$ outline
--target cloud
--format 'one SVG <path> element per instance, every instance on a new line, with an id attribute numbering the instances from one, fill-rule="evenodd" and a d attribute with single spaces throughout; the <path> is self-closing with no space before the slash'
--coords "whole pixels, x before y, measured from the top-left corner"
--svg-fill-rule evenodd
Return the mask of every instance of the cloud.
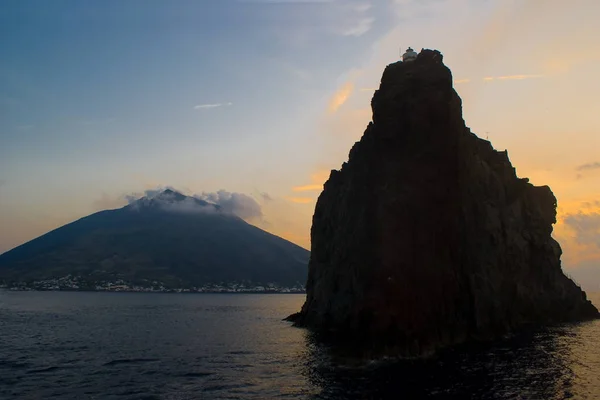
<path id="1" fill-rule="evenodd" d="M 576 170 L 579 171 L 586 171 L 600 169 L 600 162 L 593 162 L 591 163 L 583 164 L 576 167 Z"/>
<path id="2" fill-rule="evenodd" d="M 343 36 L 353 36 L 357 37 L 361 36 L 371 30 L 373 24 L 376 18 L 370 17 L 363 17 L 354 22 L 353 26 L 346 27 L 340 30 L 340 34 Z"/>
<path id="3" fill-rule="evenodd" d="M 135 192 L 113 196 L 103 192 L 99 199 L 92 201 L 92 209 L 94 212 L 99 211 L 116 209 L 121 208 L 127 205 L 130 205 L 145 197 L 149 199 L 153 198 L 167 189 L 178 191 L 171 187 L 158 186 L 155 188 L 146 190 L 142 192 Z"/>
<path id="4" fill-rule="evenodd" d="M 485 77 L 484 76 L 483 81 L 490 82 L 488 81 L 505 80 L 518 80 L 533 79 L 540 78 L 544 77 L 544 75 L 538 74 L 532 74 L 528 75 L 524 74 L 519 75 L 500 76 L 494 77 Z"/>
<path id="5" fill-rule="evenodd" d="M 321 191 L 325 182 L 329 177 L 330 173 L 330 170 L 321 170 L 311 175 L 311 183 L 306 185 L 296 186 L 291 189 L 295 192 L 316 191 Z"/>
<path id="6" fill-rule="evenodd" d="M 225 190 L 220 190 L 216 192 L 204 192 L 193 197 L 218 205 L 223 212 L 230 213 L 235 215 L 245 220 L 261 219 L 263 216 L 261 205 L 252 197 L 243 193 L 229 192 Z M 271 197 L 264 193 L 263 198 L 266 196 Z"/>
<path id="7" fill-rule="evenodd" d="M 584 200 L 579 199 L 575 200 L 559 202 L 557 223 L 553 233 L 554 238 L 558 240 L 563 250 L 562 263 L 563 267 L 574 270 L 586 265 L 596 264 L 600 268 L 600 201 L 597 196 L 593 196 Z M 597 280 L 600 282 L 600 273 Z"/>
<path id="8" fill-rule="evenodd" d="M 213 206 L 199 203 L 198 200 L 191 197 L 187 197 L 181 200 L 176 200 L 176 195 L 162 195 L 157 200 L 161 203 L 161 206 L 165 211 L 179 213 L 199 214 L 217 213 L 217 208 Z"/>
<path id="9" fill-rule="evenodd" d="M 247 8 L 249 12 L 256 12 L 254 8 L 264 16 L 263 24 L 271 30 L 275 41 L 285 45 L 288 50 L 294 49 L 299 55 L 307 51 L 314 53 L 315 48 L 320 55 L 319 47 L 330 40 L 356 41 L 359 47 L 366 46 L 366 42 L 358 40 L 377 28 L 382 29 L 387 23 L 387 14 L 383 11 L 390 8 L 387 2 L 381 2 L 373 0 L 237 0 L 240 6 Z"/>
<path id="10" fill-rule="evenodd" d="M 184 194 L 186 191 L 179 190 L 171 186 L 157 186 L 157 187 L 145 190 L 142 192 L 135 192 L 114 197 L 109 196 L 103 193 L 100 199 L 93 202 L 93 209 L 96 211 L 119 208 L 129 204 L 133 204 L 141 200 L 142 202 L 146 199 L 158 202 L 165 210 L 177 212 L 214 212 L 217 208 L 211 207 L 207 207 L 197 200 L 201 200 L 216 205 L 221 212 L 233 214 L 247 221 L 254 220 L 260 220 L 263 216 L 262 208 L 258 201 L 253 197 L 242 193 L 230 192 L 226 190 L 220 190 L 216 192 L 203 192 L 199 194 L 189 196 Z M 259 195 L 261 201 L 267 203 L 274 200 L 268 193 L 261 192 Z M 163 192 L 168 189 L 176 193 L 170 194 L 164 194 Z M 185 199 L 177 198 L 182 194 L 187 197 Z"/>
<path id="11" fill-rule="evenodd" d="M 457 79 L 459 80 L 454 80 L 454 84 L 470 83 L 470 79 Z"/>
<path id="12" fill-rule="evenodd" d="M 600 248 L 600 212 L 595 212 L 586 214 L 580 212 L 576 214 L 567 214 L 564 218 L 564 223 L 572 229 L 575 233 L 575 239 L 579 244 L 586 245 L 593 245 Z"/>
<path id="13" fill-rule="evenodd" d="M 297 186 L 292 188 L 292 190 L 296 192 L 309 191 L 315 191 L 322 190 L 323 186 L 322 184 L 307 184 L 309 185 Z"/>
<path id="14" fill-rule="evenodd" d="M 334 113 L 349 99 L 352 94 L 354 90 L 354 83 L 350 82 L 347 82 L 333 95 L 329 103 L 329 107 L 328 108 L 330 113 Z"/>
<path id="15" fill-rule="evenodd" d="M 180 192 L 174 188 L 170 186 L 158 186 L 152 189 L 148 189 L 143 192 L 136 192 L 124 195 L 123 197 L 130 205 L 143 197 L 152 198 L 159 194 L 168 189 L 178 192 Z"/>
<path id="16" fill-rule="evenodd" d="M 314 202 L 315 200 L 314 198 L 304 197 L 286 197 L 287 200 L 293 203 L 302 204 L 306 204 Z"/>
<path id="17" fill-rule="evenodd" d="M 209 212 L 215 212 L 217 209 L 221 212 L 235 215 L 247 221 L 258 220 L 262 219 L 263 215 L 261 205 L 251 196 L 242 193 L 230 192 L 226 190 L 220 190 L 216 192 L 204 192 L 190 196 L 184 194 L 185 198 L 179 198 L 184 192 L 170 186 L 160 186 L 155 188 L 145 190 L 143 193 L 138 192 L 125 195 L 120 197 L 121 201 L 133 204 L 139 201 L 151 200 L 159 203 L 162 208 L 168 211 L 193 213 L 198 212 L 204 213 Z M 118 200 L 113 200 L 107 199 L 96 202 L 96 206 L 118 204 Z M 261 193 L 261 197 L 265 202 L 272 198 L 266 193 Z M 207 202 L 218 207 L 208 207 L 198 201 Z M 163 192 L 168 189 L 176 193 L 168 194 Z"/>
<path id="18" fill-rule="evenodd" d="M 224 107 L 233 105 L 233 103 L 229 102 L 227 103 L 223 103 L 205 104 L 201 104 L 194 106 L 194 110 L 209 109 L 221 107 Z"/>
<path id="19" fill-rule="evenodd" d="M 208 206 L 204 203 L 193 197 L 183 195 L 182 191 L 176 189 L 170 186 L 166 187 L 162 186 L 155 188 L 146 190 L 142 193 L 134 193 L 123 196 L 128 203 L 136 209 L 141 206 L 150 202 L 158 206 L 162 209 L 169 212 L 190 213 L 213 213 L 217 211 L 217 207 L 213 206 Z M 171 192 L 165 193 L 168 188 Z"/>
<path id="20" fill-rule="evenodd" d="M 372 2 L 360 1 L 347 1 L 339 2 L 335 15 L 336 19 L 336 23 L 334 26 L 334 32 L 339 35 L 346 36 L 360 37 L 371 30 L 375 21 L 375 17 L 373 15 L 377 14 L 373 9 L 374 4 Z"/>
<path id="21" fill-rule="evenodd" d="M 580 206 L 581 208 L 592 209 L 600 208 L 600 200 L 595 200 L 597 201 L 588 201 L 582 202 Z"/>
<path id="22" fill-rule="evenodd" d="M 270 202 L 274 200 L 272 196 L 265 192 L 260 192 L 262 193 L 259 193 L 261 199 L 265 202 Z"/>

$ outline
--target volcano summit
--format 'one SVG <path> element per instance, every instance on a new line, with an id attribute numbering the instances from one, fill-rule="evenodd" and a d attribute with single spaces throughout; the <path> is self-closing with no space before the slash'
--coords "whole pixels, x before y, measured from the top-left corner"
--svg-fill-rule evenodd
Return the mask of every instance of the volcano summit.
<path id="1" fill-rule="evenodd" d="M 265 284 L 272 283 L 284 286 L 300 286 L 305 282 L 308 251 L 288 241 L 255 227 L 237 216 L 225 211 L 218 205 L 168 189 L 155 195 L 143 197 L 120 209 L 101 211 L 64 226 L 0 255 L 0 277 L 7 281 L 28 281 L 53 279 L 70 275 L 88 282 L 97 282 L 117 279 L 142 285 L 148 282 L 157 281 L 176 288 L 225 283 Z"/>

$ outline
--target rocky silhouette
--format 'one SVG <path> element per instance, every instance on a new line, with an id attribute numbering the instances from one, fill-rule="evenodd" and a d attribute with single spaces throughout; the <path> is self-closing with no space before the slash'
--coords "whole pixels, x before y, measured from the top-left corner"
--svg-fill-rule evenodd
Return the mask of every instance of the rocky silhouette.
<path id="1" fill-rule="evenodd" d="M 557 200 L 548 186 L 534 186 L 525 178 L 518 178 L 506 151 L 495 151 L 489 141 L 480 139 L 467 128 L 463 119 L 461 100 L 453 88 L 452 76 L 439 51 L 422 50 L 415 61 L 394 63 L 387 66 L 372 100 L 373 117 L 360 141 L 354 145 L 341 169 L 332 171 L 317 202 L 311 232 L 312 244 L 307 285 L 307 299 L 299 313 L 289 317 L 299 326 L 304 326 L 371 351 L 404 356 L 422 356 L 446 346 L 477 339 L 491 339 L 527 326 L 598 318 L 598 312 L 578 286 L 563 274 L 560 261 L 561 247 L 551 236 L 556 217 Z"/>
<path id="2" fill-rule="evenodd" d="M 262 230 L 227 212 L 217 205 L 168 189 L 155 195 L 143 197 L 120 209 L 101 211 L 66 225 L 0 255 L 0 278 L 9 281 L 20 281 L 58 278 L 68 275 L 81 277 L 93 282 L 118 278 L 135 283 L 159 281 L 170 287 L 183 287 L 235 282 L 261 284 L 273 283 L 286 286 L 300 285 L 305 282 L 309 252 L 295 244 Z"/>

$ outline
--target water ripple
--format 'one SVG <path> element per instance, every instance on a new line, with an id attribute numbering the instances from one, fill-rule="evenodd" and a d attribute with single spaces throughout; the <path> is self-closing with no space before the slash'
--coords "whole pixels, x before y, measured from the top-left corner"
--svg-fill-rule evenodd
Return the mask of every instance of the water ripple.
<path id="1" fill-rule="evenodd" d="M 293 328 L 281 318 L 299 309 L 305 297 L 299 295 L 173 295 L 147 294 L 2 292 L 0 306 L 0 398 L 39 399 L 44 398 L 75 399 L 155 400 L 210 399 L 281 399 L 340 400 L 416 398 L 529 399 L 600 398 L 600 321 L 557 327 L 514 337 L 492 344 L 465 347 L 445 352 L 428 361 L 373 360 L 367 363 L 351 364 L 334 356 L 328 347 L 318 342 L 303 330 Z"/>

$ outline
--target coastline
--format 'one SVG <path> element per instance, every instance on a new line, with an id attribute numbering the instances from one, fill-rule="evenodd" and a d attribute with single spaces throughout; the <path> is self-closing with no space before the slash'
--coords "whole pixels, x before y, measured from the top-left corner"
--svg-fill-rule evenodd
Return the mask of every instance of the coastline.
<path id="1" fill-rule="evenodd" d="M 195 291 L 189 290 L 179 290 L 175 289 L 169 290 L 133 290 L 129 289 L 113 290 L 76 289 L 70 289 L 66 288 L 62 289 L 45 289 L 23 288 L 18 288 L 0 287 L 0 292 L 4 291 L 7 292 L 74 292 L 97 293 L 149 293 L 172 294 L 306 294 L 306 291 L 289 289 L 277 290 L 266 290 L 262 291 L 258 290 L 240 290 L 236 291 L 230 290 L 199 290 Z"/>

